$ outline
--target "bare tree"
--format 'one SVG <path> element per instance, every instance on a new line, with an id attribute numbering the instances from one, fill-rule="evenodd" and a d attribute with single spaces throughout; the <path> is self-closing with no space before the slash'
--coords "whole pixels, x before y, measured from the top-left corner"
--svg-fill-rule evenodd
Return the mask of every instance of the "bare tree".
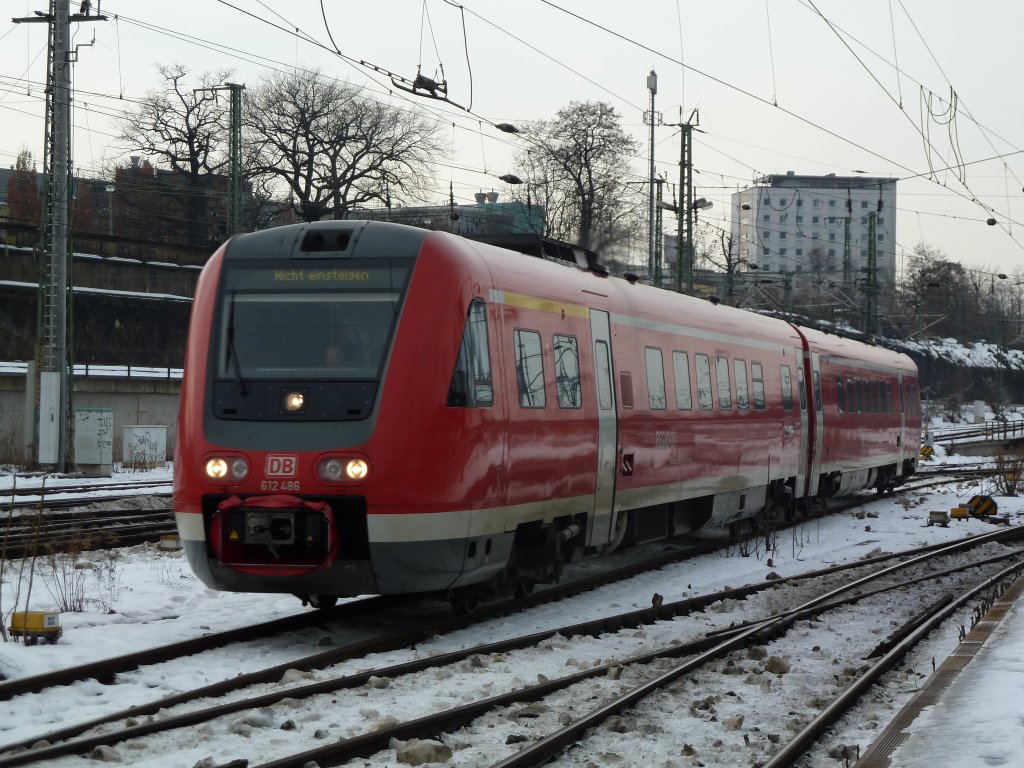
<path id="1" fill-rule="evenodd" d="M 641 200 L 639 196 L 625 192 L 625 182 L 631 173 L 629 162 L 631 156 L 639 152 L 639 144 L 622 129 L 619 116 L 611 105 L 603 102 L 572 102 L 557 113 L 554 119 L 529 122 L 520 131 L 530 146 L 517 154 L 517 164 L 528 173 L 530 192 L 545 209 L 546 229 L 555 238 L 577 242 L 584 247 L 595 249 L 605 246 L 632 229 Z"/>
<path id="2" fill-rule="evenodd" d="M 35 226 L 39 224 L 42 211 L 42 199 L 36 184 L 35 164 L 31 152 L 27 149 L 19 152 L 14 169 L 14 173 L 9 177 L 7 188 L 8 207 L 8 218 L 13 223 Z"/>
<path id="3" fill-rule="evenodd" d="M 350 209 L 376 200 L 389 207 L 393 201 L 417 196 L 428 177 L 429 160 L 441 151 L 437 123 L 419 114 L 388 106 L 362 96 L 355 86 L 328 78 L 318 71 L 297 70 L 286 73 L 273 73 L 250 91 L 245 110 L 244 126 L 247 148 L 247 176 L 276 188 L 284 187 L 297 203 L 302 218 L 312 221 L 330 213 L 335 218 L 343 218 Z"/>
<path id="4" fill-rule="evenodd" d="M 159 65 L 158 70 L 165 82 L 162 88 L 150 92 L 136 108 L 127 111 L 121 116 L 119 141 L 127 153 L 139 153 L 151 158 L 156 166 L 169 167 L 184 183 L 177 192 L 182 202 L 183 219 L 179 226 L 188 234 L 187 243 L 199 246 L 207 245 L 212 234 L 209 225 L 212 175 L 225 170 L 228 162 L 225 137 L 228 126 L 228 101 L 209 89 L 223 84 L 231 75 L 231 70 L 204 73 L 195 87 L 188 84 L 189 71 L 183 64 Z"/>

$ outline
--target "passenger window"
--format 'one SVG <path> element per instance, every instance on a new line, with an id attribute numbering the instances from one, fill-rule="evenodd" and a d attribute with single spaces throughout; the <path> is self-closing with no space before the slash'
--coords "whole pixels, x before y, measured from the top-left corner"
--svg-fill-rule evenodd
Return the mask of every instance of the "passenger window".
<path id="1" fill-rule="evenodd" d="M 852 377 L 848 376 L 846 378 L 846 397 L 847 409 L 849 412 L 854 413 L 858 411 L 856 396 L 856 391 Z"/>
<path id="2" fill-rule="evenodd" d="M 482 300 L 478 299 L 471 302 L 449 389 L 447 403 L 448 407 L 480 407 L 493 405 L 493 387 L 489 351 L 486 305 Z"/>
<path id="3" fill-rule="evenodd" d="M 822 400 L 821 387 L 820 372 L 816 370 L 813 373 L 813 393 L 816 412 L 821 412 L 822 406 Z"/>
<path id="4" fill-rule="evenodd" d="M 800 410 L 805 412 L 807 407 L 805 383 L 802 364 L 798 364 L 796 369 L 797 373 L 797 387 L 799 396 Z"/>
<path id="5" fill-rule="evenodd" d="M 727 411 L 732 409 L 731 395 L 731 384 L 728 358 L 720 356 L 716 358 L 716 366 L 719 406 L 721 410 Z"/>
<path id="6" fill-rule="evenodd" d="M 695 355 L 696 374 L 698 394 L 698 405 L 701 410 L 711 410 L 713 407 L 711 373 L 710 360 L 708 355 L 704 354 Z"/>
<path id="7" fill-rule="evenodd" d="M 686 352 L 672 351 L 676 398 L 676 407 L 680 410 L 692 410 L 692 396 L 688 356 Z"/>
<path id="8" fill-rule="evenodd" d="M 765 391 L 764 387 L 763 370 L 761 363 L 752 360 L 751 367 L 753 394 L 754 406 L 756 410 L 764 410 L 766 406 Z"/>
<path id="9" fill-rule="evenodd" d="M 632 382 L 631 373 L 623 370 L 620 374 L 620 395 L 623 409 L 632 409 L 634 405 L 633 387 Z"/>
<path id="10" fill-rule="evenodd" d="M 546 404 L 541 337 L 539 332 L 516 329 L 514 334 L 515 360 L 520 406 L 530 408 L 543 408 Z"/>
<path id="11" fill-rule="evenodd" d="M 749 405 L 747 370 L 745 360 L 739 359 L 734 359 L 734 367 L 737 408 L 741 410 L 749 410 Z"/>
<path id="12" fill-rule="evenodd" d="M 838 409 L 841 413 L 846 410 L 846 402 L 845 393 L 843 385 L 843 380 L 842 376 L 836 375 L 837 399 Z"/>
<path id="13" fill-rule="evenodd" d="M 793 410 L 793 405 L 792 380 L 791 369 L 787 364 L 780 366 L 782 396 L 784 410 Z"/>
<path id="14" fill-rule="evenodd" d="M 649 405 L 652 410 L 665 410 L 667 406 L 662 350 L 660 348 L 646 347 L 645 352 Z"/>
<path id="15" fill-rule="evenodd" d="M 555 335 L 553 340 L 554 346 L 554 361 L 556 390 L 559 407 L 566 408 L 580 408 L 582 404 L 581 385 L 577 339 L 573 336 Z"/>
<path id="16" fill-rule="evenodd" d="M 595 358 L 597 377 L 598 403 L 601 410 L 611 410 L 613 406 L 612 402 L 611 379 L 611 370 L 608 344 L 604 341 L 595 341 Z"/>
<path id="17" fill-rule="evenodd" d="M 886 400 L 886 409 L 889 414 L 894 414 L 893 386 L 891 381 L 887 381 L 886 384 L 885 394 Z"/>

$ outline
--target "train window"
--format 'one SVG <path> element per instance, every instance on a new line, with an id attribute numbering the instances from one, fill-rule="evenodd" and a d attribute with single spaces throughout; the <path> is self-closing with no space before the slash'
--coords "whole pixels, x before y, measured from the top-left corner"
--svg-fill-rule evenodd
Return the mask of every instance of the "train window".
<path id="1" fill-rule="evenodd" d="M 894 414 L 893 386 L 891 381 L 887 381 L 886 384 L 885 394 L 886 398 L 886 409 L 889 414 Z"/>
<path id="2" fill-rule="evenodd" d="M 846 410 L 846 402 L 845 393 L 843 385 L 843 379 L 841 375 L 836 375 L 837 399 L 838 410 L 842 412 Z"/>
<path id="3" fill-rule="evenodd" d="M 718 396 L 719 404 L 721 410 L 726 411 L 732 409 L 731 383 L 730 377 L 729 362 L 727 357 L 720 356 L 716 358 L 716 365 Z"/>
<path id="4" fill-rule="evenodd" d="M 692 397 L 688 356 L 686 352 L 672 351 L 676 398 L 676 407 L 680 410 L 692 410 Z"/>
<path id="5" fill-rule="evenodd" d="M 563 408 L 580 408 L 582 404 L 581 381 L 580 375 L 578 346 L 576 337 L 556 334 L 554 338 L 554 357 L 556 392 L 559 406 Z"/>
<path id="6" fill-rule="evenodd" d="M 802 365 L 798 364 L 796 369 L 797 373 L 797 388 L 799 396 L 800 410 L 802 411 L 806 411 L 807 405 L 805 382 Z"/>
<path id="7" fill-rule="evenodd" d="M 856 392 L 852 377 L 848 376 L 846 378 L 846 398 L 847 410 L 852 413 L 856 413 L 858 409 L 856 397 Z"/>
<path id="8" fill-rule="evenodd" d="M 819 371 L 815 370 L 813 373 L 813 380 L 814 400 L 816 412 L 821 412 L 822 406 L 821 384 Z"/>
<path id="9" fill-rule="evenodd" d="M 608 346 L 606 342 L 600 340 L 595 342 L 595 359 L 597 378 L 598 402 L 601 410 L 611 410 L 613 406 L 612 400 L 610 359 Z"/>
<path id="10" fill-rule="evenodd" d="M 514 350 L 520 406 L 530 408 L 543 408 L 547 404 L 544 385 L 543 354 L 540 334 L 535 331 L 516 329 L 514 333 Z"/>
<path id="11" fill-rule="evenodd" d="M 901 413 L 906 413 L 906 382 L 901 381 L 899 386 L 900 404 Z"/>
<path id="12" fill-rule="evenodd" d="M 661 348 L 645 347 L 645 354 L 649 404 L 651 410 L 665 410 L 667 406 L 667 400 L 663 362 L 663 354 Z"/>
<path id="13" fill-rule="evenodd" d="M 877 380 L 872 382 L 872 408 L 873 412 L 879 413 L 883 412 L 883 408 L 881 386 L 881 382 Z"/>
<path id="14" fill-rule="evenodd" d="M 486 307 L 483 301 L 478 299 L 471 303 L 448 394 L 447 405 L 455 407 L 477 407 L 493 405 L 493 387 L 489 351 Z"/>
<path id="15" fill-rule="evenodd" d="M 859 381 L 860 398 L 861 412 L 870 412 L 871 409 L 870 404 L 870 393 L 867 379 L 861 378 L 857 381 Z"/>
<path id="16" fill-rule="evenodd" d="M 634 401 L 633 388 L 631 374 L 629 371 L 620 371 L 620 395 L 623 409 L 632 409 L 634 406 Z"/>
<path id="17" fill-rule="evenodd" d="M 766 407 L 765 391 L 764 387 L 763 370 L 761 363 L 753 360 L 751 364 L 752 386 L 754 409 L 763 411 Z"/>
<path id="18" fill-rule="evenodd" d="M 705 354 L 697 354 L 695 357 L 696 375 L 698 394 L 698 405 L 701 410 L 711 410 L 713 407 L 712 392 L 711 369 L 709 356 Z"/>
<path id="19" fill-rule="evenodd" d="M 734 359 L 734 367 L 737 408 L 741 410 L 748 410 L 749 408 L 747 369 L 745 360 L 739 359 Z"/>
<path id="20" fill-rule="evenodd" d="M 783 406 L 785 410 L 793 410 L 793 405 L 792 380 L 791 368 L 787 365 L 782 365 L 780 369 Z"/>

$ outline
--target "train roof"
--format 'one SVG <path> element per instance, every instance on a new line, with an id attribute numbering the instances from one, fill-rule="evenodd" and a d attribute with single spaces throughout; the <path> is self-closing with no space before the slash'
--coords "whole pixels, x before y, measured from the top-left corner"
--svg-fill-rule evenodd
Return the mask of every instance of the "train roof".
<path id="1" fill-rule="evenodd" d="M 807 339 L 811 350 L 819 353 L 823 356 L 854 359 L 874 365 L 894 368 L 907 371 L 916 371 L 916 366 L 911 358 L 905 354 L 879 346 L 838 335 L 811 328 L 801 327 L 801 331 Z"/>

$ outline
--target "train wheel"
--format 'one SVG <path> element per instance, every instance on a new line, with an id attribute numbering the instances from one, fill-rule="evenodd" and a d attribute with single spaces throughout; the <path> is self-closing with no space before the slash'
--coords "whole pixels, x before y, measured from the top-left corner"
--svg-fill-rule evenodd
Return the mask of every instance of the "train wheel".
<path id="1" fill-rule="evenodd" d="M 325 610 L 334 607 L 338 600 L 338 595 L 332 595 L 314 594 L 309 596 L 309 602 L 312 607 L 319 610 Z"/>
<path id="2" fill-rule="evenodd" d="M 457 615 L 466 615 L 471 614 L 476 611 L 480 603 L 479 592 L 475 589 L 471 587 L 464 587 L 453 590 L 450 598 L 453 610 Z"/>
<path id="3" fill-rule="evenodd" d="M 532 593 L 535 585 L 532 579 L 525 577 L 521 577 L 516 580 L 514 587 L 513 594 L 516 599 L 521 599 Z"/>

